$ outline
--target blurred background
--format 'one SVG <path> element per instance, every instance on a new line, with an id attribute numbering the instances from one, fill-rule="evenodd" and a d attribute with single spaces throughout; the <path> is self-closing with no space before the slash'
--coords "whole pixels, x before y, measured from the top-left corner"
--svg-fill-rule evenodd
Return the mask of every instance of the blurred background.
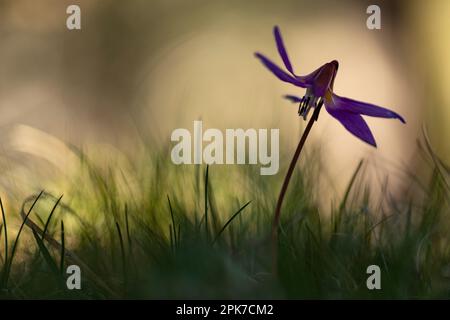
<path id="1" fill-rule="evenodd" d="M 273 25 L 279 25 L 296 72 L 304 75 L 335 58 L 341 65 L 334 85 L 337 94 L 387 107 L 401 114 L 407 121 L 406 126 L 395 120 L 366 118 L 378 143 L 378 149 L 371 148 L 348 133 L 335 119 L 323 112 L 308 144 L 318 146 L 326 169 L 321 174 L 321 193 L 328 198 L 340 197 L 361 157 L 369 159 L 368 177 L 375 186 L 382 186 L 387 176 L 393 193 L 401 194 L 408 186 L 400 171 L 405 168 L 419 172 L 421 163 L 417 155 L 417 140 L 424 124 L 428 129 L 432 144 L 442 158 L 450 163 L 450 128 L 445 124 L 450 118 L 450 98 L 447 87 L 450 80 L 450 39 L 450 2 L 445 0 L 417 1 L 326 1 L 146 0 L 121 1 L 105 0 L 0 0 L 0 131 L 0 181 L 3 193 L 18 190 L 25 194 L 71 175 L 76 159 L 65 142 L 96 152 L 107 162 L 131 155 L 144 140 L 156 149 L 171 147 L 170 134 L 175 128 L 187 128 L 192 132 L 193 121 L 202 118 L 204 128 L 280 128 L 280 176 L 284 174 L 305 123 L 297 115 L 297 107 L 280 98 L 285 94 L 304 95 L 300 89 L 279 81 L 253 57 L 255 51 L 262 52 L 281 65 L 272 34 Z M 82 30 L 69 31 L 66 27 L 66 7 L 71 4 L 80 5 Z M 381 30 L 368 30 L 366 9 L 371 3 L 381 6 Z M 64 193 L 64 187 L 59 185 L 60 193 Z M 231 165 L 226 170 L 236 170 Z"/>

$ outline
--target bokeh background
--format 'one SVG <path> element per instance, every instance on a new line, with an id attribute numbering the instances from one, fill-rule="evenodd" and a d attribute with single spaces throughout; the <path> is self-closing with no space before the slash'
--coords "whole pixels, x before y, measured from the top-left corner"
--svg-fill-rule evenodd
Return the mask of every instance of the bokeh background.
<path id="1" fill-rule="evenodd" d="M 280 128 L 280 176 L 289 162 L 304 124 L 297 116 L 297 107 L 280 98 L 287 93 L 302 95 L 300 89 L 280 82 L 254 58 L 253 53 L 259 51 L 279 62 L 272 34 L 273 25 L 280 25 L 294 67 L 299 74 L 308 73 L 324 63 L 336 58 L 341 63 L 335 86 L 337 94 L 391 108 L 404 116 L 408 124 L 403 125 L 398 121 L 366 118 L 378 143 L 378 149 L 371 148 L 347 133 L 339 123 L 323 112 L 308 144 L 319 146 L 324 164 L 321 176 L 321 192 L 325 199 L 339 198 L 360 158 L 369 159 L 367 178 L 378 190 L 388 178 L 392 193 L 401 195 L 409 186 L 401 172 L 405 168 L 419 172 L 422 164 L 417 154 L 417 141 L 423 126 L 427 127 L 433 145 L 440 157 L 450 162 L 449 128 L 446 124 L 450 119 L 450 96 L 447 91 L 450 80 L 450 18 L 450 2 L 445 0 L 417 1 L 271 1 L 135 0 L 131 1 L 95 0 L 76 1 L 56 0 L 0 0 L 0 7 L 0 180 L 2 192 L 20 197 L 54 182 L 61 194 L 65 191 L 60 179 L 69 178 L 77 160 L 65 143 L 70 143 L 100 155 L 104 161 L 125 165 L 118 160 L 133 153 L 143 141 L 155 148 L 171 148 L 170 133 L 174 128 L 192 128 L 193 120 L 202 119 L 204 128 Z M 71 4 L 80 5 L 82 12 L 82 31 L 66 30 L 66 7 Z M 366 29 L 366 7 L 377 3 L 381 8 L 382 30 Z M 236 170 L 232 165 L 225 170 Z"/>

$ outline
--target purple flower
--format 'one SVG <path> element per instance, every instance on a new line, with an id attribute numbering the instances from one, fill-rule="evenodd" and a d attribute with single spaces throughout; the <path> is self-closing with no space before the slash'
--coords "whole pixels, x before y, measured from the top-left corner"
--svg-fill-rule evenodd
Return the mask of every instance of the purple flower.
<path id="1" fill-rule="evenodd" d="M 299 76 L 295 74 L 288 56 L 278 27 L 274 26 L 274 35 L 278 51 L 288 72 L 283 70 L 263 55 L 259 53 L 255 53 L 256 57 L 278 78 L 283 81 L 294 85 L 306 89 L 306 94 L 301 98 L 291 95 L 287 95 L 284 97 L 295 103 L 299 103 L 299 115 L 306 119 L 308 113 L 311 108 L 320 108 L 324 103 L 327 112 L 335 118 L 350 132 L 354 135 L 372 146 L 376 147 L 376 142 L 367 124 L 364 120 L 361 115 L 385 118 L 396 118 L 405 124 L 405 120 L 398 114 L 388 109 L 371 104 L 354 100 L 336 95 L 333 91 L 334 82 L 339 65 L 337 61 L 335 60 L 325 64 L 313 72 L 305 76 Z"/>

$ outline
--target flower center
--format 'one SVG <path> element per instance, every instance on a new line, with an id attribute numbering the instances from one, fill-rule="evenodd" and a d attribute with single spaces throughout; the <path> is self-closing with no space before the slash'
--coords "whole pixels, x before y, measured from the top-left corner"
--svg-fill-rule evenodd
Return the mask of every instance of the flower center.
<path id="1" fill-rule="evenodd" d="M 317 97 L 307 92 L 302 98 L 300 103 L 298 113 L 300 117 L 301 115 L 305 121 L 309 112 L 311 108 L 319 108 L 323 105 L 323 101 L 324 102 L 322 97 Z"/>

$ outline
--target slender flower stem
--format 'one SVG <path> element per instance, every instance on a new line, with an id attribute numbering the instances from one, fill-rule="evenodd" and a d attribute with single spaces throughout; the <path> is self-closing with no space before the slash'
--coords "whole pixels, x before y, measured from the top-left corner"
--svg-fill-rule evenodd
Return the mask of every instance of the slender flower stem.
<path id="1" fill-rule="evenodd" d="M 281 190 L 277 202 L 272 229 L 272 238 L 273 258 L 274 270 L 277 270 L 276 266 L 277 256 L 278 229 L 283 201 L 291 178 L 296 164 L 311 129 L 314 123 L 318 118 L 321 107 L 320 105 L 314 109 L 314 112 L 307 125 L 298 144 L 297 148 L 292 159 L 282 185 Z"/>

